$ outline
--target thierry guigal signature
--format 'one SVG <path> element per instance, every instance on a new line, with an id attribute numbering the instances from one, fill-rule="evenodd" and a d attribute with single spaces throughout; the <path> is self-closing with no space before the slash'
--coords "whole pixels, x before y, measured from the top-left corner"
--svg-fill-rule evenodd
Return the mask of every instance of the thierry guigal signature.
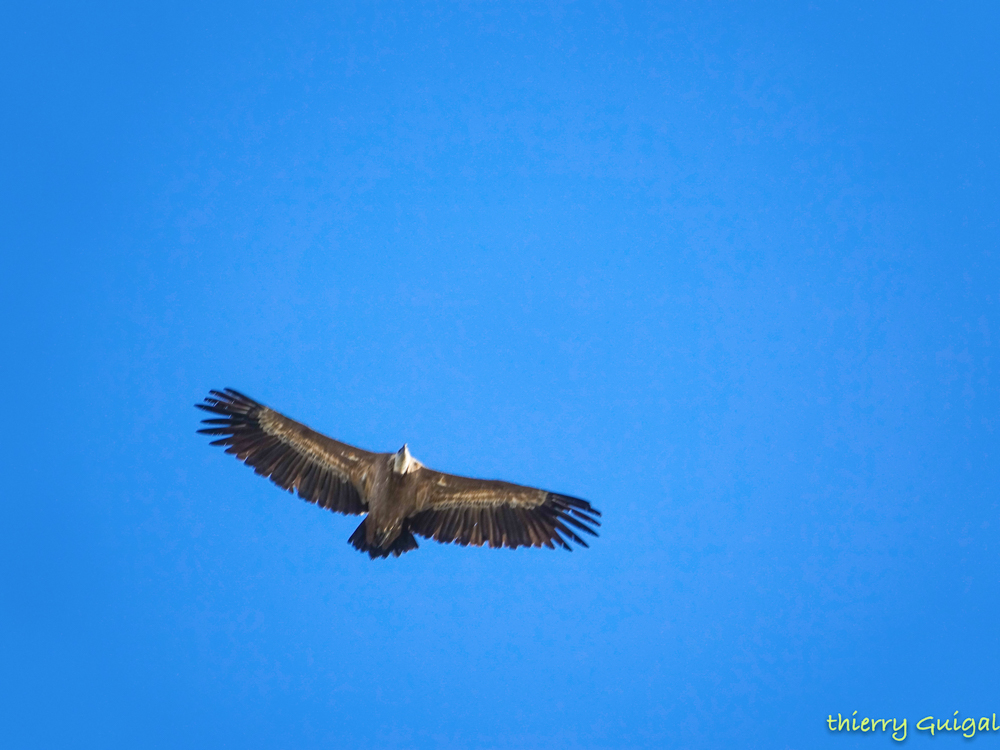
<path id="1" fill-rule="evenodd" d="M 917 731 L 926 732 L 933 736 L 937 733 L 959 733 L 966 738 L 973 738 L 977 732 L 996 732 L 1000 731 L 996 712 L 990 717 L 984 716 L 977 718 L 969 716 L 959 720 L 959 711 L 955 711 L 953 715 L 943 720 L 934 716 L 927 716 L 915 722 L 914 727 Z M 906 718 L 873 719 L 869 717 L 857 717 L 858 711 L 854 711 L 850 716 L 846 717 L 839 713 L 835 719 L 831 713 L 826 721 L 831 732 L 889 733 L 894 740 L 902 742 L 906 739 L 908 723 Z"/>

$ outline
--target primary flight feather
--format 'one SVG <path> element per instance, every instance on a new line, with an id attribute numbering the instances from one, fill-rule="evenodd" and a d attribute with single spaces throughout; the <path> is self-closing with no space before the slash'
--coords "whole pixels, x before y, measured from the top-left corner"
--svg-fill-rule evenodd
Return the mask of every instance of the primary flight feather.
<path id="1" fill-rule="evenodd" d="M 221 416 L 202 421 L 209 426 L 197 432 L 220 437 L 210 444 L 225 446 L 227 451 L 284 489 L 298 493 L 301 498 L 336 512 L 354 515 L 367 514 L 348 542 L 374 559 L 397 555 L 418 547 L 414 534 L 446 543 L 515 548 L 523 546 L 571 549 L 568 541 L 587 547 L 577 530 L 597 537 L 600 513 L 585 500 L 501 481 L 468 478 L 430 470 L 413 457 L 405 444 L 397 453 L 371 453 L 326 437 L 230 388 L 211 392 L 197 408 Z"/>

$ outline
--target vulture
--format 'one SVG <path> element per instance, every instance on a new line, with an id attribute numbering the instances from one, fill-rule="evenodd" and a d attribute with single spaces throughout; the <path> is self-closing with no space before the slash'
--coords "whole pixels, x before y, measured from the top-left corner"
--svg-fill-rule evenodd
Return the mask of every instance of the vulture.
<path id="1" fill-rule="evenodd" d="M 366 516 L 348 542 L 374 559 L 400 555 L 418 547 L 414 534 L 444 543 L 494 547 L 541 547 L 571 549 L 569 541 L 588 547 L 577 531 L 597 537 L 600 513 L 583 499 L 496 480 L 475 479 L 443 473 L 427 468 L 411 455 L 406 444 L 396 453 L 372 453 L 329 438 L 228 387 L 222 391 L 214 391 L 195 407 L 219 416 L 202 421 L 209 426 L 197 432 L 218 437 L 210 445 L 218 445 L 285 490 L 296 492 L 302 499 L 339 513 Z"/>

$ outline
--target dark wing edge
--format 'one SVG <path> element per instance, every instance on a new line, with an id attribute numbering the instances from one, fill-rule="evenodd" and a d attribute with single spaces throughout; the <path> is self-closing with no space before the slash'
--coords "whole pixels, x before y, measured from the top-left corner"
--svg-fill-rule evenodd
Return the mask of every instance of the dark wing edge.
<path id="1" fill-rule="evenodd" d="M 600 523 L 597 519 L 601 514 L 586 501 L 575 497 L 548 492 L 535 491 L 545 497 L 542 502 L 528 505 L 519 498 L 502 500 L 489 504 L 481 503 L 462 505 L 454 503 L 444 507 L 423 510 L 409 518 L 409 527 L 414 533 L 444 543 L 479 546 L 487 544 L 492 548 L 544 547 L 573 550 L 567 540 L 584 547 L 590 546 L 573 529 L 595 536 Z"/>
<path id="2" fill-rule="evenodd" d="M 211 390 L 203 403 L 194 404 L 198 408 L 221 417 L 201 420 L 210 427 L 199 429 L 198 433 L 220 437 L 209 444 L 227 446 L 226 451 L 253 468 L 257 474 L 269 478 L 282 489 L 297 493 L 302 499 L 333 511 L 353 515 L 367 513 L 368 507 L 344 466 L 339 466 L 332 460 L 331 447 L 350 448 L 287 418 L 233 389 L 227 388 L 222 391 Z M 363 451 L 351 449 L 356 456 L 367 455 Z M 275 424 L 281 424 L 282 430 L 275 430 Z"/>

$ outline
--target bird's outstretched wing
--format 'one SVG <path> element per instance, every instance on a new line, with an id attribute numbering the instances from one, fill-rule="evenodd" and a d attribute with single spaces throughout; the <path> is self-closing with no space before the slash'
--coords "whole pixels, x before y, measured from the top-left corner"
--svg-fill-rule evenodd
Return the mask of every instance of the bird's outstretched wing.
<path id="1" fill-rule="evenodd" d="M 197 432 L 219 436 L 211 445 L 229 446 L 226 451 L 253 468 L 257 474 L 267 477 L 284 489 L 297 492 L 301 498 L 331 510 L 347 514 L 361 514 L 367 512 L 364 477 L 372 467 L 378 454 L 367 452 L 324 436 L 230 388 L 213 392 L 196 407 L 221 417 L 202 420 L 210 426 Z"/>
<path id="2" fill-rule="evenodd" d="M 414 533 L 443 542 L 453 542 L 464 545 L 499 547 L 541 546 L 571 548 L 567 540 L 586 547 L 586 542 L 577 534 L 576 529 L 596 537 L 599 513 L 586 500 L 495 480 L 482 480 L 452 475 L 422 468 L 418 493 L 418 512 L 410 518 L 410 528 Z"/>

